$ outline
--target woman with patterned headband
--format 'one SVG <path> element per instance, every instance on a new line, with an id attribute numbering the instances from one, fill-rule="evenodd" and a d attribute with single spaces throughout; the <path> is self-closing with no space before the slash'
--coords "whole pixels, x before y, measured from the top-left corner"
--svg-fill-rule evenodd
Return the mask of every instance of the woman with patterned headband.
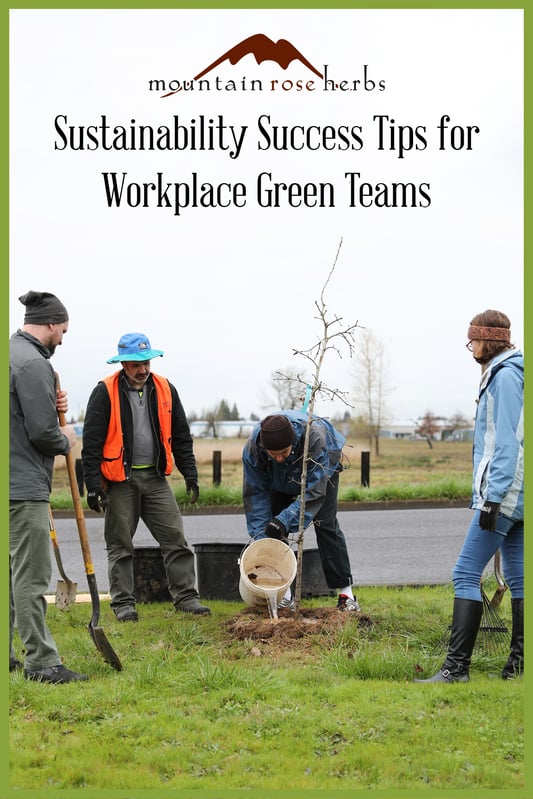
<path id="1" fill-rule="evenodd" d="M 414 682 L 468 682 L 471 657 L 481 620 L 483 606 L 480 585 L 483 569 L 500 548 L 504 573 L 511 592 L 512 618 L 512 632 L 510 654 L 501 676 L 508 680 L 524 672 L 523 632 L 524 582 L 524 465 L 523 450 L 524 430 L 523 407 L 524 362 L 522 353 L 511 343 L 510 322 L 507 316 L 499 311 L 488 310 L 474 317 L 468 329 L 467 347 L 482 369 L 475 422 L 473 456 L 473 496 L 471 506 L 475 511 L 453 572 L 454 602 L 451 634 L 446 659 L 440 670 L 430 678 Z"/>

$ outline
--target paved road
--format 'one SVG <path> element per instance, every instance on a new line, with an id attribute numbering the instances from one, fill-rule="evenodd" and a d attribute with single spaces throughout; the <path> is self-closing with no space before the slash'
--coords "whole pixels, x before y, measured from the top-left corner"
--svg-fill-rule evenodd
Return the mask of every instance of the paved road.
<path id="1" fill-rule="evenodd" d="M 370 510 L 340 511 L 339 520 L 347 540 L 355 586 L 445 584 L 450 582 L 452 569 L 471 516 L 471 511 L 463 508 L 439 508 L 434 509 Z M 218 542 L 245 544 L 249 541 L 243 514 L 223 514 L 211 515 L 193 514 L 184 516 L 186 535 L 189 545 Z M 86 592 L 87 585 L 75 518 L 56 518 L 56 530 L 66 573 L 69 578 L 78 583 L 78 591 Z M 103 533 L 103 517 L 87 517 L 86 521 L 99 592 L 108 592 L 107 564 Z M 135 546 L 153 546 L 157 545 L 144 524 L 140 523 L 134 539 Z M 59 574 L 53 557 L 53 572 L 49 593 L 54 593 Z M 312 527 L 306 535 L 306 548 L 316 548 L 316 541 Z"/>

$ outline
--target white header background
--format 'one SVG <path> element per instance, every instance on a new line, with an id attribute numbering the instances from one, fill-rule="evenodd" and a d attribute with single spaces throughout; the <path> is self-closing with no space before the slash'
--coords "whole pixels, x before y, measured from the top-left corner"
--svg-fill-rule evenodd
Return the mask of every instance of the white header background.
<path id="1" fill-rule="evenodd" d="M 465 348 L 468 321 L 478 312 L 494 307 L 510 315 L 514 343 L 523 345 L 523 13 L 516 10 L 11 10 L 11 207 L 10 332 L 22 325 L 24 309 L 16 298 L 30 289 L 55 292 L 70 310 L 69 331 L 54 358 L 74 416 L 84 409 L 94 384 L 115 369 L 104 361 L 116 353 L 119 336 L 132 330 L 147 333 L 153 347 L 166 353 L 151 366 L 176 384 L 187 413 L 212 408 L 222 397 L 244 415 L 264 413 L 273 370 L 303 365 L 291 352 L 313 346 L 321 332 L 315 305 L 343 238 L 336 269 L 325 294 L 329 314 L 371 329 L 384 344 L 392 393 L 388 402 L 396 419 L 411 419 L 425 413 L 474 415 L 479 369 Z M 240 157 L 232 160 L 226 151 L 54 151 L 56 115 L 67 115 L 69 125 L 97 125 L 105 114 L 110 125 L 172 125 L 175 113 L 186 126 L 201 116 L 248 128 Z M 107 208 L 102 171 L 127 172 L 129 181 L 150 182 L 162 171 L 165 182 L 190 182 L 193 171 L 201 182 L 246 183 L 247 203 L 245 208 L 184 208 L 178 217 L 168 208 Z M 184 91 L 165 99 L 149 88 L 149 80 L 189 80 L 239 42 L 256 33 L 289 41 L 319 70 L 338 80 L 362 80 L 364 64 L 371 79 L 385 82 L 385 91 L 324 91 L 320 80 L 297 60 L 283 70 L 273 60 L 258 64 L 250 54 L 233 66 L 228 61 L 204 77 L 237 82 L 238 91 Z M 271 125 L 363 126 L 361 151 L 258 150 L 257 119 L 270 114 Z M 346 172 L 360 172 L 362 182 L 430 182 L 430 208 L 349 208 Z M 255 189 L 258 174 L 265 171 L 277 182 L 329 182 L 335 185 L 335 208 L 259 208 Z M 426 126 L 427 149 L 398 156 L 398 150 L 379 150 L 373 115 L 386 114 L 399 125 Z M 480 127 L 471 151 L 439 150 L 437 124 L 445 113 L 454 125 Z M 349 393 L 354 387 L 353 365 L 344 349 L 342 359 L 330 351 L 321 375 L 329 386 Z M 315 80 L 315 92 L 270 91 L 271 80 Z M 326 416 L 346 411 L 344 406 L 323 401 L 315 409 Z M 263 81 L 262 91 L 241 90 L 242 77 Z"/>

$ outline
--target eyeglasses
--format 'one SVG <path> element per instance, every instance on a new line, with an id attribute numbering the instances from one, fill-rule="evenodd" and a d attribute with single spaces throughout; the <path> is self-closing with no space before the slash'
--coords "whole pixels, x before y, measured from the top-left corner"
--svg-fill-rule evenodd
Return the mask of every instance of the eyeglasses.
<path id="1" fill-rule="evenodd" d="M 471 339 L 466 345 L 467 351 L 468 349 L 471 353 L 473 350 L 473 342 Z"/>

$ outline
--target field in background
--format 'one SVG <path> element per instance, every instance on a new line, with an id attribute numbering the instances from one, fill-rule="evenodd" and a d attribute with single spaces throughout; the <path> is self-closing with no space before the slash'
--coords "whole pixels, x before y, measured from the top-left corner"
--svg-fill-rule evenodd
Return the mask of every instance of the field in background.
<path id="1" fill-rule="evenodd" d="M 380 443 L 380 456 L 370 453 L 370 488 L 361 489 L 361 452 L 368 450 L 368 443 L 349 438 L 344 450 L 345 468 L 341 475 L 339 497 L 341 501 L 348 501 L 400 499 L 455 499 L 468 497 L 470 492 L 472 447 L 471 442 L 438 441 L 430 448 L 425 440 L 383 439 Z M 246 439 L 230 438 L 214 439 L 194 438 L 194 450 L 198 468 L 201 493 L 200 499 L 201 505 L 242 505 L 242 453 Z M 70 509 L 72 505 L 64 458 L 57 458 L 51 500 L 53 509 Z M 182 476 L 175 467 L 169 479 L 180 505 L 184 507 L 188 504 Z M 214 486 L 213 454 L 216 450 L 221 453 L 221 481 L 219 486 Z"/>
<path id="2" fill-rule="evenodd" d="M 383 439 L 380 443 L 380 454 L 378 458 L 371 451 L 370 460 L 370 486 L 377 487 L 407 483 L 420 483 L 431 482 L 442 477 L 452 476 L 458 479 L 470 479 L 472 446 L 471 442 L 437 441 L 430 450 L 426 440 Z M 217 450 L 221 452 L 222 468 L 222 484 L 236 484 L 242 481 L 241 457 L 245 439 L 196 439 L 194 441 L 194 450 L 199 470 L 201 483 L 212 482 L 213 451 Z M 368 443 L 349 438 L 344 450 L 346 468 L 341 477 L 341 485 L 359 485 L 361 477 L 361 452 L 368 449 Z M 179 479 L 179 472 L 175 476 Z"/>

